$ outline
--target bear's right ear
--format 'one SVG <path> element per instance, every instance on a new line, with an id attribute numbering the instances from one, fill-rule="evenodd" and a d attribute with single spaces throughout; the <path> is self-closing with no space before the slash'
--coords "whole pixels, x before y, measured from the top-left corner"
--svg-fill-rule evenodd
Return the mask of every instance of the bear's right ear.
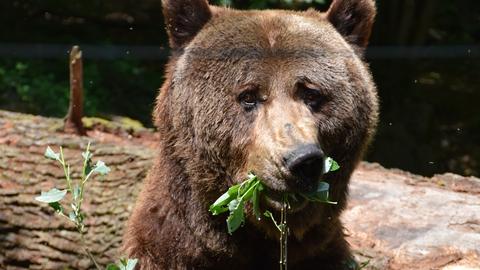
<path id="1" fill-rule="evenodd" d="M 208 22 L 212 15 L 210 8 L 208 4 L 207 0 L 162 0 L 163 12 L 165 20 L 166 28 L 169 38 L 170 47 L 173 49 L 181 48 L 194 38 L 204 25 Z"/>

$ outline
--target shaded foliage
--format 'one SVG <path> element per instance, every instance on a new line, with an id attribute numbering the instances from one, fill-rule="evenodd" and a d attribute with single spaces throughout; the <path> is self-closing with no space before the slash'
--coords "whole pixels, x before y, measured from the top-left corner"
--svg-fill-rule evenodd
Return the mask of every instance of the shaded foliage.
<path id="1" fill-rule="evenodd" d="M 371 66 L 374 75 L 380 92 L 381 102 L 381 119 L 376 139 L 367 159 L 373 161 L 380 161 L 386 167 L 397 167 L 426 175 L 432 175 L 440 172 L 451 171 L 467 175 L 479 175 L 480 147 L 478 143 L 480 139 L 480 113 L 478 103 L 480 99 L 480 92 L 478 88 L 480 81 L 477 71 L 480 67 L 477 59 L 459 59 L 455 60 L 440 60 L 406 61 L 380 60 L 372 61 Z"/>
<path id="2" fill-rule="evenodd" d="M 105 117 L 109 114 L 126 115 L 140 120 L 148 125 L 155 95 L 162 81 L 163 66 L 155 62 L 142 62 L 131 60 L 97 61 L 89 60 L 84 65 L 85 115 L 101 115 Z M 59 117 L 64 117 L 68 108 L 69 96 L 68 71 L 68 60 L 22 60 L 9 59 L 0 61 L 0 107 L 5 109 Z"/>

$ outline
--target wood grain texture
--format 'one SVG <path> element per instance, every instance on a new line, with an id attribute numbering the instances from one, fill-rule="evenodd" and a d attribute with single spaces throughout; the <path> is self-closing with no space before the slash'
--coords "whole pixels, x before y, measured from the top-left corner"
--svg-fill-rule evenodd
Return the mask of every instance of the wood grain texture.
<path id="1" fill-rule="evenodd" d="M 59 146 L 64 146 L 66 159 L 72 166 L 74 172 L 73 177 L 78 179 L 81 166 L 81 153 L 86 147 L 88 141 L 92 141 L 93 161 L 102 160 L 113 170 L 105 177 L 95 176 L 87 186 L 84 208 L 87 214 L 86 223 L 88 228 L 87 241 L 90 248 L 100 264 L 104 265 L 117 259 L 122 255 L 117 253 L 123 231 L 123 225 L 127 219 L 142 181 L 151 163 L 152 149 L 145 146 L 115 142 L 98 143 L 98 139 L 68 135 L 55 131 L 62 128 L 62 120 L 4 112 L 0 113 L 0 269 L 64 269 L 68 267 L 76 269 L 87 269 L 93 266 L 78 244 L 79 236 L 72 224 L 55 215 L 48 205 L 33 200 L 42 192 L 54 187 L 64 188 L 63 172 L 57 162 L 42 157 L 46 147 L 50 146 L 57 151 Z"/>
<path id="2" fill-rule="evenodd" d="M 79 137 L 62 133 L 63 120 L 0 111 L 0 269 L 93 269 L 93 265 L 78 244 L 79 236 L 73 225 L 56 216 L 49 207 L 34 200 L 40 193 L 54 187 L 64 188 L 63 172 L 58 164 L 42 156 L 48 145 L 57 150 L 60 145 L 64 147 L 66 158 L 77 173 L 72 175 L 78 179 L 81 159 L 80 153 L 86 148 L 88 141 L 92 141 L 93 160 L 103 160 L 113 171 L 102 180 L 98 175 L 88 185 L 85 206 L 88 230 L 87 238 L 89 247 L 102 266 L 121 258 L 119 250 L 122 241 L 123 227 L 131 211 L 142 181 L 150 167 L 154 152 L 154 136 L 123 133 L 115 127 L 115 134 L 94 130 L 88 131 L 89 137 Z M 370 261 L 364 269 L 378 270 L 383 269 L 480 269 L 480 248 L 477 244 L 480 240 L 480 178 L 464 177 L 448 173 L 428 178 L 395 169 L 386 169 L 377 164 L 362 163 L 355 172 L 351 181 L 348 207 L 343 216 L 348 239 L 359 262 Z"/>

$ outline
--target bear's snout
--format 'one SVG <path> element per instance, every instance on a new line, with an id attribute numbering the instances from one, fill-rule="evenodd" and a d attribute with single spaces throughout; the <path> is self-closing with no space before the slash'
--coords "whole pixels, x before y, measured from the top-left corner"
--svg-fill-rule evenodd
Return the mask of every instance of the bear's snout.
<path id="1" fill-rule="evenodd" d="M 306 191 L 310 190 L 314 188 L 323 172 L 325 156 L 320 147 L 315 144 L 309 144 L 305 145 L 301 145 L 290 152 L 284 157 L 285 166 L 293 177 L 289 183 L 287 184 L 291 190 Z"/>

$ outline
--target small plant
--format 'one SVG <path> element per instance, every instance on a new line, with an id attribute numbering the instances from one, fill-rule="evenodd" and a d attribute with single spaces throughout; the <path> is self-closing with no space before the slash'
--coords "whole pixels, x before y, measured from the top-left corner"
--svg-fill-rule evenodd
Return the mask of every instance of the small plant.
<path id="1" fill-rule="evenodd" d="M 82 204 L 84 200 L 85 190 L 86 183 L 96 174 L 103 176 L 107 175 L 111 170 L 104 162 L 100 160 L 92 167 L 92 158 L 93 154 L 90 151 L 90 142 L 85 152 L 82 153 L 83 161 L 83 166 L 81 174 L 81 178 L 76 181 L 71 178 L 71 168 L 64 158 L 63 149 L 61 146 L 59 153 L 54 152 L 49 146 L 44 153 L 46 158 L 57 161 L 63 167 L 67 189 L 61 190 L 54 188 L 47 192 L 41 192 L 41 195 L 35 198 L 38 201 L 49 204 L 59 216 L 63 217 L 74 224 L 81 237 L 81 244 L 86 254 L 90 259 L 98 270 L 102 269 L 86 245 L 85 236 L 86 232 L 85 223 L 85 214 L 82 210 Z M 118 264 L 109 264 L 106 269 L 109 270 L 133 270 L 137 262 L 137 259 L 121 259 Z M 70 212 L 61 202 L 69 192 L 71 195 Z"/>
<path id="2" fill-rule="evenodd" d="M 245 221 L 245 212 L 244 207 L 249 201 L 252 205 L 252 211 L 258 220 L 261 216 L 259 203 L 262 193 L 265 189 L 260 179 L 254 173 L 249 173 L 247 179 L 243 182 L 231 187 L 210 206 L 209 210 L 214 215 L 218 215 L 223 213 L 229 211 L 229 215 L 226 221 L 228 233 L 231 234 L 237 230 Z M 326 182 L 319 182 L 316 190 L 308 193 L 303 193 L 295 194 L 287 193 L 283 194 L 283 204 L 281 210 L 281 218 L 278 224 L 273 215 L 270 211 L 266 210 L 263 215 L 271 219 L 280 233 L 280 269 L 286 269 L 287 265 L 287 244 L 288 236 L 287 213 L 287 209 L 290 208 L 289 200 L 298 200 L 299 195 L 309 201 L 337 204 L 329 200 L 329 184 Z M 331 158 L 326 158 L 324 166 L 324 173 L 335 171 L 341 167 Z"/>
<path id="3" fill-rule="evenodd" d="M 107 265 L 106 270 L 133 270 L 135 267 L 138 261 L 138 259 L 120 259 L 120 262 L 117 264 L 111 264 Z"/>

